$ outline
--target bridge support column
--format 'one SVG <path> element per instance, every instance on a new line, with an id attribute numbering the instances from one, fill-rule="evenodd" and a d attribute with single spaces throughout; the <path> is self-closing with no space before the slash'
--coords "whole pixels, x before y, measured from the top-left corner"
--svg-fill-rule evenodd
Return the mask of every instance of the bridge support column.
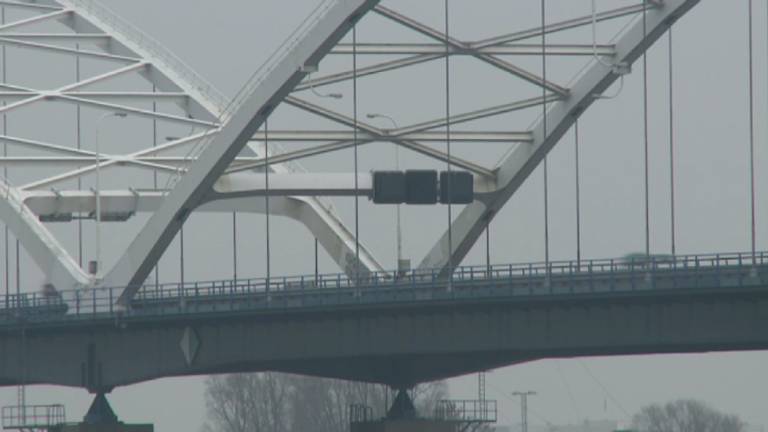
<path id="1" fill-rule="evenodd" d="M 398 393 L 387 413 L 386 419 L 395 420 L 414 419 L 418 417 L 418 414 L 415 406 L 407 390 L 405 389 L 398 389 Z"/>
<path id="2" fill-rule="evenodd" d="M 387 413 L 386 418 L 377 420 L 367 419 L 352 419 L 350 428 L 351 432 L 458 432 L 461 430 L 456 422 L 424 418 L 420 418 L 415 406 L 411 398 L 406 389 L 398 389 L 398 393 Z"/>
<path id="3" fill-rule="evenodd" d="M 150 424 L 127 424 L 120 422 L 111 407 L 104 393 L 100 392 L 96 396 L 83 420 L 81 423 L 60 425 L 50 429 L 50 432 L 154 432 L 154 426 Z"/>

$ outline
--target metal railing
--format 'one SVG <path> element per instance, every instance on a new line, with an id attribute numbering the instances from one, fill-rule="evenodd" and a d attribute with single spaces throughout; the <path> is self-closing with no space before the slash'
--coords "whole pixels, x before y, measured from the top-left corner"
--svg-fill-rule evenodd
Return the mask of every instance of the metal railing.
<path id="1" fill-rule="evenodd" d="M 65 407 L 59 403 L 52 405 L 7 406 L 2 408 L 2 425 L 3 429 L 27 430 L 48 430 L 49 428 L 65 424 L 66 420 Z"/>
<path id="2" fill-rule="evenodd" d="M 367 405 L 361 404 L 350 404 L 348 407 L 348 416 L 350 424 L 355 423 L 365 423 L 370 422 L 374 420 L 373 412 L 373 408 Z"/>
<path id="3" fill-rule="evenodd" d="M 103 5 L 97 0 L 58 0 L 64 5 L 76 11 L 82 11 L 109 27 L 118 37 L 118 41 L 132 44 L 152 56 L 152 61 L 163 69 L 173 72 L 196 90 L 221 113 L 225 109 L 230 100 L 197 73 L 187 64 L 157 41 L 140 30 Z"/>
<path id="4" fill-rule="evenodd" d="M 375 272 L 357 281 L 342 274 L 329 274 L 286 277 L 189 282 L 184 284 L 143 285 L 126 310 L 115 305 L 125 287 L 103 287 L 68 291 L 27 293 L 0 297 L 0 323 L 14 322 L 19 319 L 42 321 L 130 316 L 150 316 L 252 310 L 303 308 L 371 304 L 535 296 L 569 295 L 586 293 L 689 288 L 739 287 L 768 284 L 768 252 L 747 253 L 611 259 L 483 266 L 456 267 L 450 283 L 439 275 L 439 270 L 414 270 L 403 275 L 392 272 Z"/>
<path id="5" fill-rule="evenodd" d="M 440 400 L 435 407 L 435 419 L 445 421 L 465 423 L 495 423 L 497 420 L 497 401 L 493 400 Z"/>

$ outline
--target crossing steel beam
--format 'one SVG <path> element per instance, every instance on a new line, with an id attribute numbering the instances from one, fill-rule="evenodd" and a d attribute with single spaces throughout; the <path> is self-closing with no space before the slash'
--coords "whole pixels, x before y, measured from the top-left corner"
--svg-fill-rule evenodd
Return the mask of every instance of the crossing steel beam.
<path id="1" fill-rule="evenodd" d="M 539 37 L 543 34 L 555 33 L 591 25 L 593 16 L 589 15 L 576 18 L 547 24 L 543 30 L 540 26 L 516 32 L 472 42 L 463 42 L 464 48 L 458 49 L 455 43 L 448 47 L 448 53 L 461 53 L 492 54 L 481 51 L 493 48 L 504 49 L 503 45 Z M 382 73 L 425 63 L 443 58 L 446 54 L 445 45 L 441 53 L 424 53 L 370 65 L 359 68 L 356 74 L 351 71 L 346 71 L 306 80 L 295 89 L 299 91 L 335 84 L 349 80 L 354 76 L 363 77 Z M 659 6 L 649 2 L 636 5 L 622 7 L 598 13 L 595 18 L 597 22 L 608 21 L 634 15 L 647 9 Z M 610 46 L 610 52 L 606 51 L 607 45 L 598 45 L 598 54 L 615 55 L 615 47 Z M 441 33 L 431 28 L 432 38 L 440 37 Z M 548 54 L 554 54 L 555 51 L 546 50 Z M 444 38 L 437 41 L 443 42 Z M 542 51 L 539 44 L 539 51 Z"/>
<path id="2" fill-rule="evenodd" d="M 102 282 L 107 286 L 126 286 L 118 301 L 127 306 L 154 266 L 192 211 L 204 201 L 214 184 L 265 121 L 271 112 L 318 63 L 352 27 L 358 19 L 377 4 L 378 0 L 348 0 L 326 4 L 328 9 L 321 9 L 304 34 L 298 35 L 293 45 L 277 56 L 275 62 L 268 66 L 264 73 L 249 83 L 235 100 L 217 133 L 167 196 L 162 205 L 152 216 Z M 352 262 L 358 272 L 368 272 L 356 262 Z"/>
<path id="3" fill-rule="evenodd" d="M 612 45 L 598 45 L 594 47 L 590 45 L 568 44 L 556 44 L 548 45 L 543 49 L 540 44 L 515 44 L 513 45 L 499 45 L 485 48 L 475 49 L 470 47 L 462 48 L 454 46 L 448 48 L 448 53 L 452 55 L 470 55 L 474 56 L 483 55 L 491 56 L 512 55 L 533 55 L 538 56 L 542 54 L 556 56 L 592 56 L 596 54 L 602 56 L 613 56 L 615 51 Z M 383 43 L 360 43 L 355 47 L 350 44 L 340 44 L 329 53 L 350 55 L 354 53 L 361 55 L 433 55 L 438 54 L 443 56 L 446 52 L 445 44 Z"/>
<path id="4" fill-rule="evenodd" d="M 105 61 L 110 69 L 88 78 L 79 77 L 74 83 L 53 89 L 35 89 L 5 82 L 0 85 L 0 115 L 50 102 L 63 102 L 79 107 L 88 106 L 99 110 L 128 113 L 133 117 L 188 126 L 209 132 L 197 133 L 129 154 L 100 155 L 102 171 L 128 166 L 175 177 L 186 172 L 199 155 L 170 156 L 200 143 L 219 130 L 220 120 L 229 101 L 188 67 L 184 62 L 94 0 L 37 0 L 33 2 L 13 1 L 0 2 L 0 6 L 26 9 L 39 14 L 0 25 L 0 44 L 37 52 L 53 52 L 70 56 L 73 60 L 83 58 Z M 77 148 L 8 135 L 0 136 L 0 142 L 29 151 L 31 156 L 4 157 L 1 163 L 8 167 L 45 166 L 66 169 L 43 178 L 28 179 L 26 184 L 10 188 L 18 197 L 47 188 L 58 196 L 54 201 L 59 205 L 68 200 L 66 191 L 52 189 L 72 187 L 71 181 L 94 174 L 96 167 L 94 152 Z M 55 287 L 89 286 L 100 281 L 83 275 L 82 269 L 72 265 L 73 259 L 39 221 L 25 227 L 11 221 L 21 215 L 34 213 L 23 200 L 5 210 L 3 219 L 42 269 L 56 272 L 51 281 Z M 348 253 L 356 247 L 354 240 L 350 243 L 349 232 L 331 207 L 315 195 L 290 200 L 292 209 L 303 209 L 284 213 L 311 228 L 332 257 L 343 269 L 349 262 Z M 90 86 L 109 84 L 113 80 L 134 73 L 142 74 L 153 86 L 153 91 L 93 91 Z M 181 108 L 183 115 L 173 114 L 127 105 L 133 103 L 144 103 L 171 102 Z M 74 32 L 29 31 L 26 27 L 60 21 Z M 235 167 L 264 157 L 258 149 L 245 147 L 241 156 L 231 164 Z M 361 247 L 360 263 L 366 270 L 377 271 L 383 268 L 365 248 Z M 270 170 L 279 174 L 303 170 L 296 162 L 288 161 L 283 164 L 270 164 Z M 154 195 L 150 201 L 157 202 L 164 200 L 166 192 Z M 57 270 L 50 263 L 50 256 L 60 259 Z M 94 45 L 98 50 L 83 49 L 76 43 Z M 39 251 L 41 245 L 48 248 L 45 254 Z"/>
<path id="5" fill-rule="evenodd" d="M 599 95 L 612 85 L 619 77 L 614 69 L 596 61 L 577 81 L 571 88 L 570 96 L 553 104 L 547 112 L 547 128 L 545 132 L 543 119 L 532 129 L 533 141 L 529 144 L 517 146 L 500 164 L 496 170 L 498 192 L 465 207 L 451 225 L 452 248 L 449 248 L 449 233 L 445 232 L 420 263 L 420 268 L 440 268 L 443 278 L 450 274 L 449 264 L 459 265 L 489 223 L 568 130 L 581 113 L 590 107 Z M 666 0 L 661 8 L 654 5 L 642 13 L 647 13 L 646 30 L 641 19 L 628 29 L 616 42 L 616 54 L 613 61 L 632 64 L 677 20 L 698 4 L 700 0 Z"/>

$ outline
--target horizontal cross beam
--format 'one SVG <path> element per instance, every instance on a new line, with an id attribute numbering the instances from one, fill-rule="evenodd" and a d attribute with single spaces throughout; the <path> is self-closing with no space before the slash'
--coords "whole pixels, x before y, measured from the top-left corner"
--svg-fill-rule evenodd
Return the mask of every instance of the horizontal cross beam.
<path id="1" fill-rule="evenodd" d="M 595 46 L 579 44 L 559 44 L 547 45 L 544 50 L 540 44 L 516 44 L 514 45 L 499 45 L 475 49 L 470 47 L 449 47 L 448 53 L 452 55 L 532 55 L 539 56 L 543 54 L 554 56 L 614 56 L 615 48 L 611 45 L 599 45 Z M 361 55 L 443 55 L 447 52 L 445 45 L 433 43 L 429 44 L 401 43 L 358 43 L 356 48 L 349 44 L 340 44 L 329 53 L 348 55 L 355 53 Z"/>

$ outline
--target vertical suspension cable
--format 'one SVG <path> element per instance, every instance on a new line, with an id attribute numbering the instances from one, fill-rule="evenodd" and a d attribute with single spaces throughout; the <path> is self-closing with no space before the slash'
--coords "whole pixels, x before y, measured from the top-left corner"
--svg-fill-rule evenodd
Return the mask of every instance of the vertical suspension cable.
<path id="1" fill-rule="evenodd" d="M 78 264 L 81 269 L 83 268 L 83 222 L 81 218 L 78 218 L 77 224 L 78 252 Z M 81 114 L 81 107 L 79 103 L 76 106 L 76 146 L 79 151 L 82 147 L 81 132 L 82 119 Z M 75 76 L 76 82 L 80 82 L 81 78 L 81 62 L 80 56 L 78 53 L 75 57 Z M 78 175 L 77 182 L 78 191 L 82 189 L 82 177 Z M 80 44 L 76 43 L 76 50 L 80 51 Z"/>
<path id="2" fill-rule="evenodd" d="M 753 18 L 752 14 L 753 8 L 753 0 L 749 0 L 748 7 L 748 25 L 749 77 L 749 161 L 750 167 L 749 171 L 750 177 L 750 202 L 751 224 L 751 251 L 753 264 L 756 256 L 756 216 L 755 193 L 755 173 L 754 150 L 754 140 L 755 136 L 754 129 L 754 67 L 753 32 Z"/>
<path id="3" fill-rule="evenodd" d="M 354 149 L 353 147 L 354 169 L 354 184 L 355 196 L 354 201 L 355 223 L 355 285 L 359 287 L 360 267 L 360 253 L 359 230 L 359 196 L 358 192 L 359 188 L 358 179 L 358 104 L 357 59 L 357 25 L 355 24 L 352 29 L 353 47 L 352 59 L 353 63 L 353 118 L 354 124 L 353 133 Z"/>
<path id="4" fill-rule="evenodd" d="M 452 205 L 450 201 L 451 191 L 451 170 L 452 172 L 451 147 L 451 90 L 450 81 L 451 77 L 450 70 L 450 19 L 449 0 L 445 0 L 445 85 L 445 100 L 446 132 L 447 174 L 447 192 L 448 202 L 447 206 L 448 244 L 448 259 L 447 263 L 449 280 L 448 285 L 451 290 L 454 270 L 452 219 Z"/>
<path id="5" fill-rule="evenodd" d="M 16 294 L 20 300 L 21 288 L 21 281 L 20 270 L 21 266 L 20 257 L 20 241 L 16 238 L 16 246 L 15 250 L 16 258 Z"/>
<path id="6" fill-rule="evenodd" d="M 185 279 L 185 272 L 184 241 L 184 224 L 180 229 L 180 285 L 184 287 Z"/>
<path id="7" fill-rule="evenodd" d="M 486 246 L 486 264 L 487 278 L 490 279 L 491 277 L 491 272 L 490 249 L 490 218 L 486 226 L 485 231 L 486 243 L 485 248 Z"/>
<path id="8" fill-rule="evenodd" d="M 4 259 L 5 281 L 6 304 L 6 308 L 9 308 L 10 292 L 10 281 L 9 236 L 9 227 L 4 223 Z M 0 49 L 0 54 L 2 57 L 2 81 L 5 85 L 7 82 L 6 47 L 4 43 Z M 2 121 L 3 135 L 7 136 L 7 114 L 4 112 L 2 116 Z M 0 24 L 4 25 L 6 21 L 5 12 L 5 8 L 3 5 L 0 9 Z M 3 181 L 8 183 L 8 171 L 7 164 L 3 164 Z M 7 141 L 3 141 L 3 156 L 7 158 L 8 152 Z M 3 107 L 7 103 L 3 101 Z"/>
<path id="9" fill-rule="evenodd" d="M 233 280 L 237 281 L 238 276 L 237 257 L 237 212 L 232 212 L 232 230 L 233 252 Z"/>
<path id="10" fill-rule="evenodd" d="M 575 122 L 574 130 L 575 140 L 575 187 L 576 209 L 576 243 L 577 263 L 580 268 L 581 262 L 581 205 L 580 201 L 581 197 L 580 176 L 580 162 L 579 139 L 579 122 L 577 118 Z"/>
<path id="11" fill-rule="evenodd" d="M 674 146 L 674 90 L 673 47 L 673 31 L 671 25 L 668 31 L 668 39 L 669 45 L 668 49 L 669 85 L 669 143 L 670 197 L 670 215 L 671 223 L 670 227 L 671 233 L 671 253 L 673 257 L 676 255 L 676 229 L 675 194 L 675 169 Z"/>
<path id="12" fill-rule="evenodd" d="M 542 50 L 542 94 L 543 98 L 542 109 L 543 131 L 543 142 L 547 139 L 548 128 L 547 119 L 546 89 L 547 75 L 546 46 L 546 0 L 541 0 L 541 26 L 542 30 L 541 34 Z M 545 262 L 547 270 L 547 274 L 549 274 L 550 253 L 549 228 L 549 196 L 548 173 L 548 157 L 545 155 L 543 163 L 544 191 L 544 226 L 545 248 Z"/>
<path id="13" fill-rule="evenodd" d="M 266 240 L 266 291 L 268 295 L 270 291 L 271 275 L 271 242 L 270 219 L 270 194 L 269 173 L 270 169 L 269 146 L 269 117 L 266 117 L 264 123 L 265 138 L 264 143 L 264 155 L 265 163 L 264 167 L 265 185 L 265 208 L 266 220 L 265 218 Z"/>
<path id="14" fill-rule="evenodd" d="M 644 143 L 643 147 L 644 155 L 644 197 L 645 229 L 645 250 L 646 256 L 650 256 L 650 238 L 649 183 L 649 130 L 648 107 L 648 78 L 647 55 L 647 50 L 643 52 L 643 117 Z M 647 11 L 644 7 L 643 11 L 643 37 L 647 38 Z M 644 6 L 648 0 L 643 0 Z"/>
<path id="15" fill-rule="evenodd" d="M 20 255 L 21 257 L 20 248 L 20 242 L 17 236 L 15 243 L 16 273 L 16 295 L 20 303 L 21 285 L 21 281 L 20 270 L 21 266 Z M 5 46 L 3 46 L 3 82 L 6 83 L 7 76 L 6 73 L 6 55 Z M 7 118 L 5 114 L 3 116 L 3 121 L 4 133 L 7 134 Z M 2 21 L 4 24 L 6 19 L 5 14 L 5 8 L 2 9 Z M 21 392 L 25 395 L 24 383 L 22 383 Z M 4 154 L 7 155 L 7 147 L 4 147 Z M 5 180 L 7 183 L 7 169 L 5 172 Z M 6 242 L 7 240 L 7 234 L 6 236 Z M 7 243 L 6 248 L 7 250 Z"/>
<path id="16" fill-rule="evenodd" d="M 153 116 L 152 124 L 153 142 L 152 146 L 155 147 L 157 146 L 158 133 L 158 125 L 157 118 Z M 155 265 L 154 271 L 155 289 L 158 290 L 159 288 L 159 258 Z M 158 174 L 157 169 L 153 169 L 153 187 L 156 192 L 158 188 Z M 153 98 L 153 113 L 157 112 L 157 100 Z M 152 89 L 153 93 L 157 93 L 157 88 L 155 84 L 153 84 Z M 78 109 L 80 106 L 78 103 Z"/>

